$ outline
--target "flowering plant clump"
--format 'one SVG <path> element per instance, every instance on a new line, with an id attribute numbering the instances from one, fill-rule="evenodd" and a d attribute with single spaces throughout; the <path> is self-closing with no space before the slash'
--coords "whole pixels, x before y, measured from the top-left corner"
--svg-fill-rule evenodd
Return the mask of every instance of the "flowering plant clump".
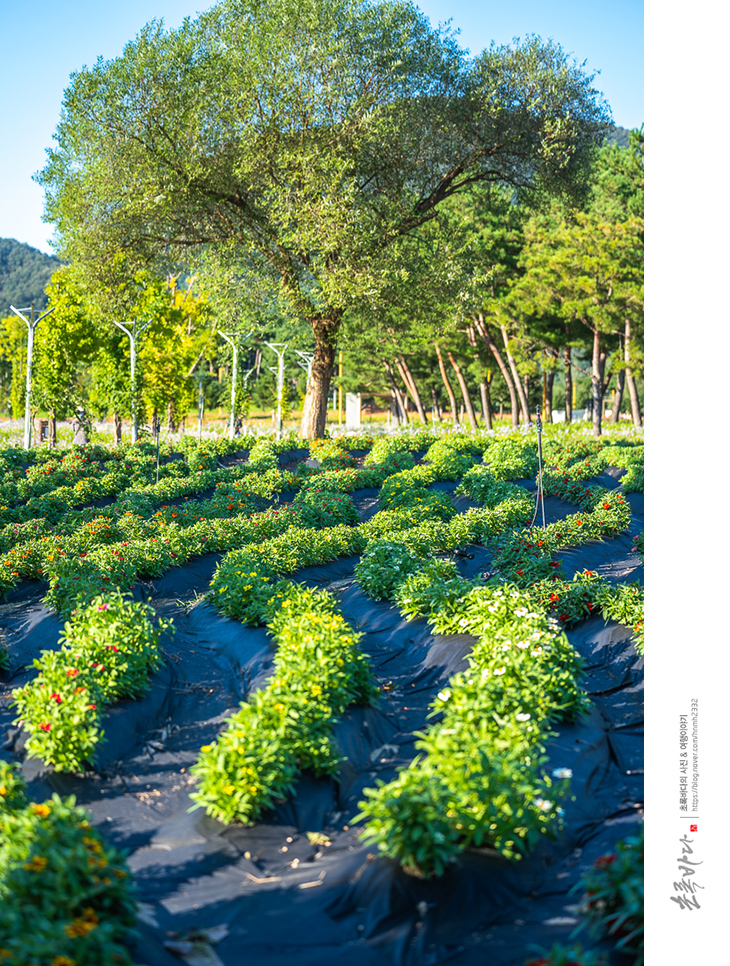
<path id="1" fill-rule="evenodd" d="M 526 441 L 522 436 L 510 436 L 493 440 L 484 451 L 483 461 L 497 479 L 510 480 L 532 477 L 538 472 L 538 456 L 536 443 Z"/>
<path id="2" fill-rule="evenodd" d="M 521 488 L 514 484 L 497 477 L 488 466 L 480 465 L 474 465 L 464 476 L 456 490 L 456 493 L 466 495 L 476 502 L 488 507 L 493 507 L 509 497 L 514 497 L 520 494 Z"/>
<path id="3" fill-rule="evenodd" d="M 420 570 L 426 559 L 426 555 L 408 547 L 399 541 L 380 539 L 370 542 L 355 570 L 355 575 L 365 593 L 377 600 L 392 597 L 399 585 L 409 576 Z"/>
<path id="4" fill-rule="evenodd" d="M 310 442 L 310 453 L 311 457 L 318 460 L 323 470 L 341 470 L 356 466 L 355 458 L 351 456 L 339 439 L 315 439 Z"/>
<path id="5" fill-rule="evenodd" d="M 613 620 L 632 628 L 637 651 L 644 654 L 644 592 L 638 582 L 626 584 L 618 584 L 614 586 L 605 585 L 601 587 L 595 599 L 597 605 L 607 619 Z"/>
<path id="6" fill-rule="evenodd" d="M 60 650 L 43 652 L 33 663 L 39 673 L 34 680 L 13 692 L 13 699 L 18 712 L 17 723 L 21 723 L 29 734 L 26 749 L 29 756 L 39 758 L 61 771 L 81 771 L 93 758 L 95 748 L 103 737 L 99 722 L 105 708 L 116 701 L 140 696 L 149 687 L 149 677 L 162 663 L 158 645 L 161 634 L 173 628 L 171 622 L 160 619 L 154 626 L 152 619 L 154 613 L 148 605 L 131 601 L 117 593 L 95 597 L 86 607 L 81 607 L 65 625 Z"/>
<path id="7" fill-rule="evenodd" d="M 633 966 L 641 966 L 644 961 L 644 830 L 642 826 L 638 834 L 630 836 L 619 842 L 615 852 L 599 857 L 584 875 L 577 888 L 582 894 L 579 909 L 587 920 L 579 926 L 577 932 L 587 926 L 598 936 L 616 941 L 616 949 L 631 957 Z"/>
<path id="8" fill-rule="evenodd" d="M 433 613 L 445 614 L 454 608 L 458 608 L 460 600 L 477 585 L 477 581 L 462 578 L 453 559 L 433 559 L 426 562 L 419 570 L 407 577 L 396 588 L 395 601 L 406 620 L 429 616 Z"/>
<path id="9" fill-rule="evenodd" d="M 621 478 L 621 483 L 624 493 L 637 492 L 644 492 L 644 464 L 643 463 L 632 463 L 628 468 L 627 473 Z"/>
<path id="10" fill-rule="evenodd" d="M 249 824 L 290 793 L 298 773 L 307 769 L 318 775 L 335 773 L 340 759 L 331 737 L 332 725 L 349 704 L 371 704 L 378 695 L 369 665 L 357 646 L 360 636 L 345 622 L 328 592 L 307 589 L 283 580 L 277 586 L 264 615 L 278 647 L 273 676 L 266 689 L 254 693 L 229 720 L 227 726 L 214 743 L 202 747 L 200 757 L 191 770 L 200 785 L 191 797 L 211 815 L 225 822 L 237 821 Z"/>
<path id="11" fill-rule="evenodd" d="M 296 525 L 303 527 L 321 528 L 342 525 L 353 525 L 359 522 L 357 511 L 350 497 L 343 493 L 329 491 L 324 488 L 311 487 L 298 493 L 291 504 L 291 508 L 295 515 Z"/>
<path id="12" fill-rule="evenodd" d="M 417 749 L 425 753 L 400 772 L 397 780 L 368 789 L 356 821 L 366 820 L 363 839 L 376 843 L 380 851 L 422 875 L 442 875 L 448 864 L 466 845 L 490 845 L 512 859 L 531 849 L 542 834 L 554 834 L 561 826 L 562 809 L 559 802 L 567 794 L 571 770 L 560 768 L 547 775 L 541 741 L 547 736 L 546 728 L 554 719 L 570 720 L 588 709 L 588 699 L 575 683 L 583 662 L 553 621 L 543 613 L 532 611 L 527 597 L 515 587 L 483 587 L 469 591 L 462 600 L 461 615 L 452 611 L 445 621 L 438 604 L 428 618 L 438 632 L 450 633 L 461 630 L 480 636 L 469 658 L 469 670 L 455 675 L 434 701 L 432 715 L 442 720 L 418 736 Z M 413 577 L 403 589 L 416 583 Z"/>
<path id="13" fill-rule="evenodd" d="M 607 586 L 606 582 L 597 572 L 588 570 L 575 574 L 571 581 L 560 579 L 557 569 L 550 577 L 537 581 L 525 589 L 530 600 L 538 607 L 548 612 L 558 620 L 563 627 L 568 628 L 601 610 Z"/>
<path id="14" fill-rule="evenodd" d="M 644 530 L 642 529 L 637 535 L 633 537 L 633 543 L 634 545 L 632 549 L 633 551 L 638 552 L 641 557 L 642 561 L 644 561 Z"/>
<path id="15" fill-rule="evenodd" d="M 319 531 L 293 527 L 280 536 L 229 553 L 218 565 L 211 581 L 209 596 L 212 603 L 222 614 L 257 625 L 264 621 L 266 604 L 271 596 L 276 579 L 306 566 L 328 562 L 338 557 L 362 552 L 366 540 L 357 528 L 341 525 Z"/>
<path id="16" fill-rule="evenodd" d="M 131 888 L 131 876 L 121 853 L 105 844 L 90 824 L 85 812 L 75 806 L 73 798 L 62 800 L 56 795 L 44 803 L 28 802 L 19 770 L 0 760 L 0 961 L 5 966 L 28 966 L 32 963 L 85 966 L 131 966 L 132 960 L 124 941 L 135 923 L 136 909 Z"/>

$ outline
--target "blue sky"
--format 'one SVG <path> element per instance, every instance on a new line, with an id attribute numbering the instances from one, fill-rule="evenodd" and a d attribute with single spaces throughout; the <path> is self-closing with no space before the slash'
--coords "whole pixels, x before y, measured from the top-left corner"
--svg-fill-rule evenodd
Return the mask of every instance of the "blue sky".
<path id="1" fill-rule="evenodd" d="M 147 21 L 162 17 L 168 27 L 178 27 L 184 18 L 212 6 L 204 0 L 125 0 L 124 4 L 101 3 L 97 0 L 26 0 L 22 3 L 0 0 L 0 35 L 4 40 L 0 69 L 0 187 L 0 237 L 13 238 L 48 252 L 52 227 L 42 222 L 43 194 L 31 176 L 45 165 L 45 148 L 50 147 L 69 73 L 94 63 L 98 56 L 115 57 Z M 639 127 L 643 122 L 643 3 L 639 0 L 515 0 L 509 3 L 479 2 L 472 0 L 423 0 L 419 5 L 434 24 L 451 19 L 453 27 L 460 29 L 460 43 L 475 54 L 493 41 L 504 44 L 530 33 L 553 39 L 593 72 L 601 71 L 594 83 L 611 106 L 615 123 L 625 127 Z"/>

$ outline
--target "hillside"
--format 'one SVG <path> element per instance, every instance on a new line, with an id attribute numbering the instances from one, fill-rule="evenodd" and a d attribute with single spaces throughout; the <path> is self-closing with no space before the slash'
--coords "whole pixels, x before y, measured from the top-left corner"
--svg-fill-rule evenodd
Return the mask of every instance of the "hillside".
<path id="1" fill-rule="evenodd" d="M 61 261 L 54 256 L 49 256 L 30 246 L 12 239 L 0 239 L 0 318 L 9 314 L 11 304 L 19 308 L 24 308 L 32 304 L 39 310 L 46 306 L 47 298 L 44 291 L 52 274 L 61 266 Z"/>

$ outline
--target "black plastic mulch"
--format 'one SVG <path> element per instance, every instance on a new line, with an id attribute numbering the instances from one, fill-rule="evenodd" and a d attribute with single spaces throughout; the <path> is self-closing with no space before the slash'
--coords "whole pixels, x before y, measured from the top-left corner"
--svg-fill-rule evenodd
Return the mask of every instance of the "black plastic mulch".
<path id="1" fill-rule="evenodd" d="M 469 850 L 442 879 L 431 882 L 404 874 L 393 861 L 375 857 L 360 841 L 352 823 L 365 787 L 390 779 L 414 757 L 414 732 L 424 728 L 429 703 L 451 674 L 463 667 L 474 638 L 430 634 L 424 621 L 405 622 L 393 604 L 367 599 L 353 577 L 357 556 L 300 571 L 295 578 L 336 593 L 346 619 L 365 634 L 362 645 L 387 692 L 378 708 L 352 708 L 335 727 L 344 758 L 338 781 L 301 777 L 294 798 L 255 827 L 224 826 L 191 807 L 189 770 L 203 744 L 213 741 L 229 713 L 271 673 L 273 651 L 267 633 L 221 617 L 198 596 L 206 591 L 219 556 L 212 553 L 139 588 L 161 615 L 174 618 L 177 634 L 165 640 L 166 663 L 143 700 L 117 704 L 104 721 L 106 737 L 95 772 L 83 777 L 56 774 L 35 760 L 23 760 L 23 733 L 13 727 L 9 693 L 36 674 L 30 663 L 44 648 L 56 648 L 61 622 L 42 605 L 43 585 L 27 581 L 0 608 L 0 628 L 10 651 L 13 667 L 0 683 L 0 757 L 22 761 L 32 798 L 43 799 L 53 791 L 74 795 L 109 840 L 128 851 L 143 909 L 135 963 L 164 966 L 182 962 L 163 945 L 195 929 L 227 924 L 228 934 L 214 949 L 225 966 L 432 964 L 452 961 L 471 966 L 520 966 L 536 949 L 567 941 L 578 922 L 573 887 L 590 864 L 638 826 L 643 802 L 643 662 L 636 653 L 628 629 L 594 616 L 567 634 L 586 661 L 583 685 L 595 701 L 590 716 L 549 740 L 550 767 L 571 767 L 574 800 L 566 804 L 566 829 L 559 842 L 544 841 L 530 857 L 514 864 L 487 850 Z M 565 572 L 591 567 L 613 580 L 643 580 L 643 567 L 628 535 L 561 553 Z M 476 545 L 457 561 L 462 574 L 469 577 L 489 569 L 489 553 Z M 377 490 L 354 493 L 362 519 L 377 511 Z M 552 497 L 545 501 L 547 522 L 575 512 L 574 506 Z M 643 527 L 643 495 L 631 494 L 632 535 Z M 311 842 L 305 833 L 324 833 L 326 840 Z M 439 484 L 437 488 L 453 492 L 454 484 Z M 460 511 L 472 504 L 458 497 Z"/>

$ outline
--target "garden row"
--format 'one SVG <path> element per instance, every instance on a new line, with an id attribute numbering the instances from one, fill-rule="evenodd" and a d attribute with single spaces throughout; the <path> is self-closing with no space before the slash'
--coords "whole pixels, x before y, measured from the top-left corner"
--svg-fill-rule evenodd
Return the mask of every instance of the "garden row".
<path id="1" fill-rule="evenodd" d="M 574 492 L 582 512 L 557 526 L 523 529 L 533 514 L 533 499 L 507 481 L 536 471 L 534 448 L 520 440 L 488 442 L 463 437 L 433 444 L 424 465 L 414 467 L 412 458 L 387 464 L 394 447 L 377 444 L 369 458 L 381 476 L 380 514 L 356 528 L 354 506 L 343 494 L 362 485 L 364 470 L 347 468 L 348 454 L 335 444 L 321 447 L 322 469 L 305 468 L 295 476 L 299 493 L 291 507 L 257 513 L 252 531 L 235 515 L 213 523 L 231 528 L 214 549 L 235 548 L 222 560 L 211 584 L 211 600 L 224 613 L 255 623 L 266 622 L 278 645 L 274 678 L 237 711 L 214 744 L 203 749 L 196 769 L 198 802 L 223 821 L 255 821 L 272 803 L 289 792 L 300 770 L 332 775 L 339 759 L 331 738 L 332 724 L 349 704 L 371 702 L 377 693 L 370 671 L 357 647 L 358 636 L 344 621 L 330 595 L 308 591 L 283 578 L 303 566 L 355 553 L 363 555 L 357 577 L 372 597 L 393 597 L 408 616 L 424 616 L 441 632 L 465 631 L 479 638 L 466 672 L 441 691 L 432 711 L 439 720 L 421 740 L 424 753 L 392 783 L 371 791 L 362 806 L 368 837 L 408 867 L 438 874 L 465 844 L 493 844 L 508 856 L 530 847 L 540 833 L 560 826 L 560 799 L 570 777 L 562 770 L 544 774 L 543 744 L 553 723 L 571 719 L 586 705 L 574 679 L 581 664 L 546 609 L 565 608 L 556 615 L 564 625 L 600 608 L 607 612 L 620 595 L 589 573 L 565 582 L 550 558 L 558 549 L 622 531 L 629 521 L 623 495 L 588 487 Z M 61 650 L 36 662 L 46 694 L 35 685 L 17 699 L 31 737 L 27 750 L 74 771 L 91 756 L 100 732 L 99 713 L 113 700 L 138 694 L 157 663 L 156 631 L 137 618 L 136 626 L 148 629 L 130 646 L 119 644 L 132 603 L 110 594 L 81 607 L 94 587 L 73 580 L 85 560 L 68 560 L 67 609 L 78 609 L 67 625 Z M 472 542 L 488 542 L 500 571 L 501 586 L 464 581 L 443 554 Z M 487 507 L 457 516 L 450 499 L 427 488 L 436 480 L 462 479 L 460 490 Z M 578 481 L 598 465 L 584 443 L 565 458 L 561 480 Z M 167 535 L 189 533 L 202 521 L 178 523 L 167 507 L 167 517 L 126 513 L 138 527 L 155 525 Z M 119 580 L 118 558 L 103 577 L 123 588 L 144 570 L 129 568 Z M 168 546 L 156 560 L 158 573 L 180 561 Z M 71 755 L 65 758 L 72 731 L 85 737 Z M 631 447 L 620 445 L 611 465 L 623 457 L 632 466 Z M 473 466 L 473 456 L 484 452 L 484 466 Z M 153 541 L 148 529 L 137 541 L 141 545 Z M 213 549 L 201 540 L 196 552 Z M 280 473 L 269 464 L 264 473 Z M 326 468 L 328 458 L 340 468 Z"/>

